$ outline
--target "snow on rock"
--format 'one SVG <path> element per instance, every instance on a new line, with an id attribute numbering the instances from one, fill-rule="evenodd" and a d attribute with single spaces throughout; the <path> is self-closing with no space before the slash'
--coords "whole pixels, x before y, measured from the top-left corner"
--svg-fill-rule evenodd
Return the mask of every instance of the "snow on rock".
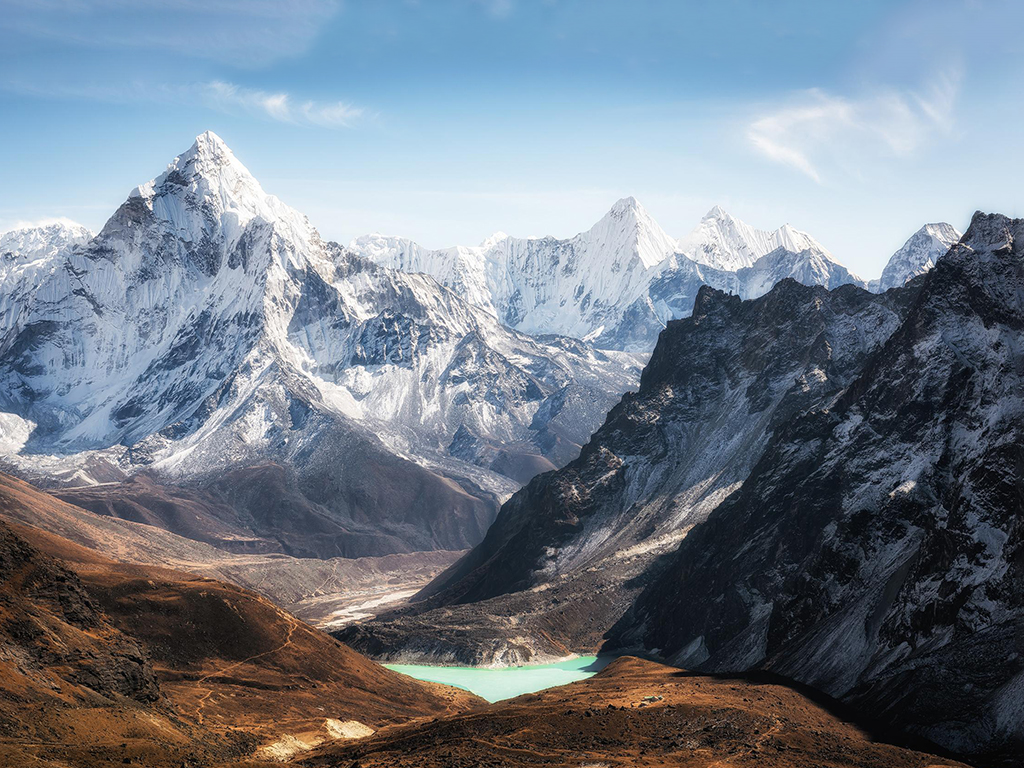
<path id="1" fill-rule="evenodd" d="M 535 473 L 569 461 L 617 398 L 638 380 L 639 359 L 626 353 L 603 353 L 578 340 L 556 337 L 532 338 L 503 327 L 494 316 L 431 278 L 382 267 L 320 237 L 306 217 L 267 193 L 219 137 L 208 131 L 153 180 L 136 188 L 93 240 L 47 256 L 38 270 L 6 274 L 0 305 L 0 410 L 8 415 L 3 443 L 24 467 L 48 466 L 39 455 L 63 456 L 70 467 L 76 453 L 125 446 L 118 469 L 131 473 L 144 465 L 180 478 L 207 474 L 215 468 L 274 459 L 295 467 L 312 460 L 344 460 L 319 443 L 325 430 L 346 430 L 352 445 L 370 441 L 433 472 L 470 479 L 473 490 L 499 499 Z M 22 423 L 35 424 L 27 438 Z"/>
<path id="2" fill-rule="evenodd" d="M 765 294 L 776 283 L 788 276 L 810 285 L 862 284 L 810 236 L 787 225 L 774 232 L 755 230 L 716 206 L 690 235 L 679 242 L 672 240 L 634 197 L 622 198 L 592 229 L 564 241 L 553 238 L 514 238 L 499 233 L 478 246 L 428 250 L 407 239 L 370 235 L 355 239 L 349 247 L 376 262 L 403 271 L 428 273 L 475 305 L 485 308 L 507 326 L 532 334 L 555 333 L 584 339 L 601 348 L 649 352 L 668 320 L 689 316 L 698 287 L 705 284 L 750 298 Z"/>
<path id="3" fill-rule="evenodd" d="M 942 256 L 924 279 L 881 296 L 917 295 L 898 329 L 870 354 L 845 389 L 822 407 L 803 411 L 777 428 L 770 446 L 740 487 L 687 535 L 667 566 L 651 583 L 612 635 L 617 647 L 643 645 L 682 666 L 710 671 L 766 668 L 808 684 L 951 749 L 970 754 L 1019 754 L 1024 743 L 1019 690 L 1024 671 L 1024 604 L 1019 586 L 1024 575 L 1022 528 L 1024 413 L 1024 307 L 1024 221 L 977 213 L 965 235 Z"/>
<path id="4" fill-rule="evenodd" d="M 908 280 L 931 269 L 937 260 L 961 239 L 961 233 L 947 223 L 933 223 L 925 225 L 917 232 L 891 257 L 878 280 L 871 281 L 869 289 L 880 293 L 890 288 L 904 285 Z"/>
<path id="5" fill-rule="evenodd" d="M 0 269 L 14 261 L 26 262 L 53 257 L 75 246 L 84 244 L 94 236 L 92 232 L 78 223 L 65 219 L 57 219 L 33 225 L 22 226 L 0 234 Z"/>
<path id="6" fill-rule="evenodd" d="M 735 272 L 742 268 L 751 267 L 762 257 L 780 248 L 796 254 L 811 250 L 830 260 L 834 260 L 827 250 L 808 234 L 794 228 L 787 224 L 773 232 L 756 229 L 732 216 L 719 206 L 715 206 L 705 216 L 693 231 L 679 241 L 678 250 L 696 262 L 719 270 Z"/>

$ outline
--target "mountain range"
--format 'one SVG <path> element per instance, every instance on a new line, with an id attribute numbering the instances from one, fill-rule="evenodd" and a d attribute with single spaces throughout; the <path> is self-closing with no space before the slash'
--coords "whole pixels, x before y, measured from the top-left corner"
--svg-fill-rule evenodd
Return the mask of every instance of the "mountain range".
<path id="1" fill-rule="evenodd" d="M 378 660 L 503 666 L 599 651 L 636 654 L 714 675 L 776 674 L 834 698 L 856 713 L 982 760 L 1019 754 L 1024 648 L 1021 554 L 1024 288 L 1024 221 L 978 213 L 963 236 L 948 224 L 926 224 L 893 255 L 878 280 L 861 281 L 809 235 L 789 226 L 758 231 L 716 207 L 681 241 L 668 236 L 633 197 L 621 200 L 592 228 L 569 239 L 493 236 L 478 246 L 430 250 L 404 239 L 369 234 L 345 246 L 324 240 L 304 216 L 267 193 L 218 136 L 207 132 L 152 180 L 135 188 L 97 235 L 66 221 L 0 235 L 0 463 L 51 491 L 44 495 L 0 474 L 2 510 L 15 528 L 0 528 L 0 569 L 11 619 L 2 628 L 29 663 L 9 677 L 46 706 L 62 679 L 76 699 L 126 697 L 223 758 L 252 752 L 225 723 L 253 707 L 264 730 L 269 699 L 249 689 L 288 687 L 291 675 L 312 681 L 305 704 L 378 681 L 387 697 L 401 696 L 402 683 L 257 597 L 205 579 L 225 578 L 339 625 L 393 599 L 377 581 L 404 592 L 435 576 L 408 604 L 340 630 L 336 636 Z M 498 711 L 392 731 L 364 747 L 315 753 L 308 764 L 381 759 L 416 748 L 424 765 L 445 764 L 437 745 L 470 722 L 497 729 Z M 625 660 L 591 689 L 603 694 L 655 685 L 676 707 L 676 673 Z M 547 709 L 582 706 L 579 698 L 555 696 L 503 711 L 529 725 L 506 743 L 521 758 Z M 416 686 L 402 716 L 471 706 Z M 252 646 L 211 645 L 207 623 L 224 605 L 233 638 L 254 634 Z M 344 681 L 294 655 L 327 655 L 359 673 Z M 31 623 L 85 655 L 48 655 Z M 651 725 L 635 749 L 674 755 Z M 719 686 L 702 719 L 739 703 Z M 762 747 L 761 726 L 739 728 L 751 756 Z M 48 547 L 76 567 L 70 574 L 35 550 Z M 267 678 L 251 660 L 266 657 L 279 666 Z M 116 707 L 109 728 L 138 719 Z M 459 741 L 459 759 L 476 759 L 478 747 Z M 169 565 L 192 572 L 190 578 L 153 570 Z M 32 730 L 20 709 L 10 727 Z M 161 616 L 133 629 L 134 616 Z M 602 711 L 603 728 L 622 719 Z M 339 602 L 333 588 L 360 599 Z"/>
<path id="2" fill-rule="evenodd" d="M 786 280 L 752 301 L 705 286 L 699 289 L 691 317 L 669 323 L 644 371 L 638 392 L 626 394 L 575 461 L 558 471 L 539 476 L 505 503 L 483 542 L 421 592 L 411 605 L 342 631 L 338 636 L 379 658 L 484 664 L 514 664 L 582 652 L 640 653 L 693 670 L 728 675 L 767 671 L 808 684 L 874 717 L 980 760 L 1011 766 L 1024 748 L 1020 716 L 1022 668 L 1021 537 L 1024 503 L 1020 433 L 1024 426 L 1020 354 L 1024 315 L 1024 221 L 977 213 L 965 235 L 924 274 L 879 295 L 852 284 L 830 290 Z"/>
<path id="3" fill-rule="evenodd" d="M 430 278 L 380 267 L 333 243 L 324 242 L 306 218 L 267 193 L 217 136 L 207 132 L 155 179 L 136 188 L 94 239 L 52 248 L 22 268 L 23 255 L 6 256 L 0 307 L 0 403 L 3 449 L 10 467 L 39 481 L 72 485 L 119 482 L 142 471 L 161 482 L 185 484 L 238 540 L 294 555 L 322 557 L 463 548 L 481 539 L 501 500 L 531 476 L 570 460 L 613 402 L 637 380 L 640 359 L 560 336 L 531 337 L 505 328 L 491 315 Z"/>
<path id="4" fill-rule="evenodd" d="M 50 486 L 98 488 L 69 500 L 185 533 L 179 521 L 197 516 L 205 540 L 234 551 L 281 552 L 301 557 L 361 556 L 470 546 L 481 540 L 500 503 L 531 477 L 570 462 L 622 393 L 636 386 L 641 365 L 667 320 L 688 315 L 698 288 L 707 283 L 741 296 L 762 294 L 784 276 L 827 287 L 858 281 L 811 237 L 790 227 L 761 233 L 715 208 L 683 242 L 672 240 L 634 198 L 623 198 L 593 228 L 570 239 L 493 237 L 478 247 L 428 251 L 407 240 L 368 235 L 345 247 L 323 240 L 305 217 L 266 192 L 217 136 L 206 132 L 156 178 L 134 190 L 97 235 L 66 221 L 3 234 L 0 267 L 0 448 L 6 468 Z M 887 273 L 887 284 L 927 267 L 953 229 L 946 225 L 907 244 Z M 145 483 L 126 483 L 142 473 Z"/>
<path id="5" fill-rule="evenodd" d="M 499 319 L 504 325 L 530 334 L 557 333 L 587 340 L 599 347 L 649 353 L 667 322 L 689 315 L 698 289 L 705 284 L 748 299 L 761 296 L 787 276 L 805 284 L 834 288 L 844 284 L 869 285 L 841 265 L 815 238 L 786 224 L 775 231 L 756 230 L 715 205 L 690 234 L 678 241 L 669 236 L 634 197 L 620 199 L 594 227 L 569 239 L 511 237 L 499 232 L 478 246 L 429 250 L 405 238 L 370 235 L 355 239 L 348 247 L 379 264 L 409 272 L 426 272 Z M 949 224 L 928 224 L 893 256 L 881 278 L 870 285 L 873 290 L 884 292 L 927 270 L 960 236 Z"/>

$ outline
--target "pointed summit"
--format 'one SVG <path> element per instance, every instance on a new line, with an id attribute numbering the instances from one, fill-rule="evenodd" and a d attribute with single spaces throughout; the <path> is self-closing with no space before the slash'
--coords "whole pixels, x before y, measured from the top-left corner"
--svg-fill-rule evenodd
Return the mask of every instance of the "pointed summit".
<path id="1" fill-rule="evenodd" d="M 823 256 L 831 261 L 835 260 L 829 251 L 822 246 L 817 240 L 807 233 L 786 223 L 772 234 L 773 244 L 793 253 L 801 253 L 805 251 L 811 251 Z"/>
<path id="2" fill-rule="evenodd" d="M 726 212 L 721 206 L 716 204 L 708 212 L 703 218 L 703 220 L 726 219 L 732 219 L 731 215 Z"/>
<path id="3" fill-rule="evenodd" d="M 203 150 L 211 152 L 224 152 L 231 154 L 230 150 L 222 139 L 217 134 L 209 129 L 196 137 L 196 140 L 193 145 L 193 149 L 201 148 Z"/>
<path id="4" fill-rule="evenodd" d="M 620 213 L 630 211 L 642 211 L 643 209 L 638 200 L 632 196 L 626 196 L 615 202 L 609 212 L 610 213 Z"/>
<path id="5" fill-rule="evenodd" d="M 732 271 L 751 266 L 759 258 L 772 250 L 770 233 L 755 229 L 733 217 L 716 204 L 704 217 L 694 230 L 679 241 L 679 249 L 694 261 L 721 270 Z"/>
<path id="6" fill-rule="evenodd" d="M 606 266 L 617 269 L 625 264 L 627 255 L 638 257 L 644 269 L 655 266 L 675 251 L 675 242 L 650 215 L 634 196 L 627 196 L 617 201 L 605 216 L 587 232 L 586 236 L 600 243 L 613 258 L 607 265 L 593 265 L 597 267 Z"/>
<path id="7" fill-rule="evenodd" d="M 500 230 L 495 232 L 486 238 L 480 243 L 479 247 L 485 249 L 492 247 L 498 243 L 509 238 L 508 234 Z"/>
<path id="8" fill-rule="evenodd" d="M 756 229 L 729 214 L 720 205 L 715 205 L 704 217 L 694 230 L 679 242 L 680 250 L 696 262 L 725 271 L 733 271 L 752 266 L 758 259 L 779 248 L 795 253 L 811 251 L 831 261 L 835 261 L 830 253 L 810 235 L 786 224 L 773 232 Z"/>
<path id="9" fill-rule="evenodd" d="M 131 194 L 146 199 L 155 214 L 180 224 L 183 219 L 196 219 L 195 224 L 200 225 L 212 215 L 221 219 L 229 239 L 256 217 L 273 224 L 276 228 L 298 242 L 308 245 L 312 229 L 306 217 L 265 192 L 257 180 L 220 137 L 211 130 L 198 135 L 190 148 L 176 157 L 162 174 L 146 184 L 140 186 Z"/>

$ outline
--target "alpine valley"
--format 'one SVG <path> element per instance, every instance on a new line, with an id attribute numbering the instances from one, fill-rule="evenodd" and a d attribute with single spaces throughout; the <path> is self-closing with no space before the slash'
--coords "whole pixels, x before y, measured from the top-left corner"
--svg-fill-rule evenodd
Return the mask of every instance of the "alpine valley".
<path id="1" fill-rule="evenodd" d="M 871 768 L 1020 765 L 1024 729 L 1024 221 L 978 212 L 963 235 L 947 223 L 925 223 L 870 281 L 853 274 L 813 237 L 789 225 L 758 231 L 716 206 L 681 240 L 668 235 L 634 197 L 621 198 L 595 226 L 568 239 L 492 236 L 479 245 L 431 250 L 405 238 L 370 233 L 344 245 L 324 240 L 306 217 L 266 192 L 219 137 L 207 131 L 152 180 L 135 188 L 97 234 L 64 219 L 0 234 L 0 760 L 13 765 L 302 766 L 867 766 Z M 600 654 L 618 657 L 590 679 L 489 705 L 470 692 L 401 675 L 376 662 L 501 668 Z"/>

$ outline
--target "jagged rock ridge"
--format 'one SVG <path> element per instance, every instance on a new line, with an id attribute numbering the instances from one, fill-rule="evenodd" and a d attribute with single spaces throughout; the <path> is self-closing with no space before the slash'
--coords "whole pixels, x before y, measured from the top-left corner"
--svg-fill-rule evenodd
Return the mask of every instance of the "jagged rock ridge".
<path id="1" fill-rule="evenodd" d="M 0 411 L 0 445 L 13 467 L 33 477 L 77 483 L 120 479 L 142 469 L 211 493 L 210 504 L 228 500 L 253 531 L 269 530 L 285 551 L 310 556 L 373 554 L 435 548 L 460 549 L 480 539 L 500 500 L 532 475 L 570 460 L 616 398 L 636 380 L 638 360 L 626 354 L 598 352 L 583 342 L 556 337 L 531 338 L 504 328 L 488 313 L 467 303 L 430 277 L 387 270 L 321 238 L 305 217 L 266 192 L 218 137 L 206 132 L 155 180 L 136 188 L 94 240 L 51 256 L 29 284 L 0 296 Z"/>
<path id="2" fill-rule="evenodd" d="M 978 213 L 962 240 L 931 269 L 906 320 L 833 404 L 802 414 L 780 429 L 746 482 L 683 540 L 667 571 L 650 584 L 613 635 L 618 646 L 640 643 L 679 664 L 704 670 L 770 669 L 812 685 L 960 752 L 1019 754 L 1024 747 L 1021 712 L 1024 671 L 1024 603 L 1021 599 L 1024 407 L 1021 346 L 1024 325 L 1024 221 Z"/>
<path id="3" fill-rule="evenodd" d="M 572 238 L 515 238 L 499 232 L 478 246 L 429 250 L 407 239 L 370 234 L 353 241 L 349 247 L 375 262 L 404 271 L 429 274 L 498 318 L 504 324 L 529 333 L 554 332 L 592 341 L 597 347 L 649 352 L 668 321 L 688 316 L 699 288 L 705 284 L 747 299 L 760 297 L 785 278 L 831 289 L 847 283 L 867 287 L 866 283 L 839 263 L 816 239 L 787 224 L 774 231 L 756 230 L 715 205 L 689 235 L 674 242 L 634 197 L 620 199 L 596 226 Z M 948 224 L 929 225 L 890 260 L 884 280 L 871 282 L 872 290 L 886 290 L 922 272 L 959 237 Z"/>
<path id="4" fill-rule="evenodd" d="M 912 299 L 913 288 L 878 296 L 851 285 L 831 292 L 786 279 L 765 296 L 748 302 L 707 287 L 701 288 L 691 317 L 669 323 L 644 373 L 638 393 L 626 395 L 576 459 L 560 471 L 537 477 L 506 503 L 481 544 L 427 588 L 424 600 L 403 616 L 350 630 L 343 637 L 368 652 L 393 658 L 455 658 L 488 663 L 590 650 L 616 621 L 661 555 L 668 551 L 746 478 L 777 426 L 799 411 L 827 401 L 851 381 L 864 361 L 898 327 Z M 511 648 L 492 642 L 500 633 L 486 616 L 516 617 Z M 468 623 L 480 625 L 474 634 L 460 631 Z"/>

